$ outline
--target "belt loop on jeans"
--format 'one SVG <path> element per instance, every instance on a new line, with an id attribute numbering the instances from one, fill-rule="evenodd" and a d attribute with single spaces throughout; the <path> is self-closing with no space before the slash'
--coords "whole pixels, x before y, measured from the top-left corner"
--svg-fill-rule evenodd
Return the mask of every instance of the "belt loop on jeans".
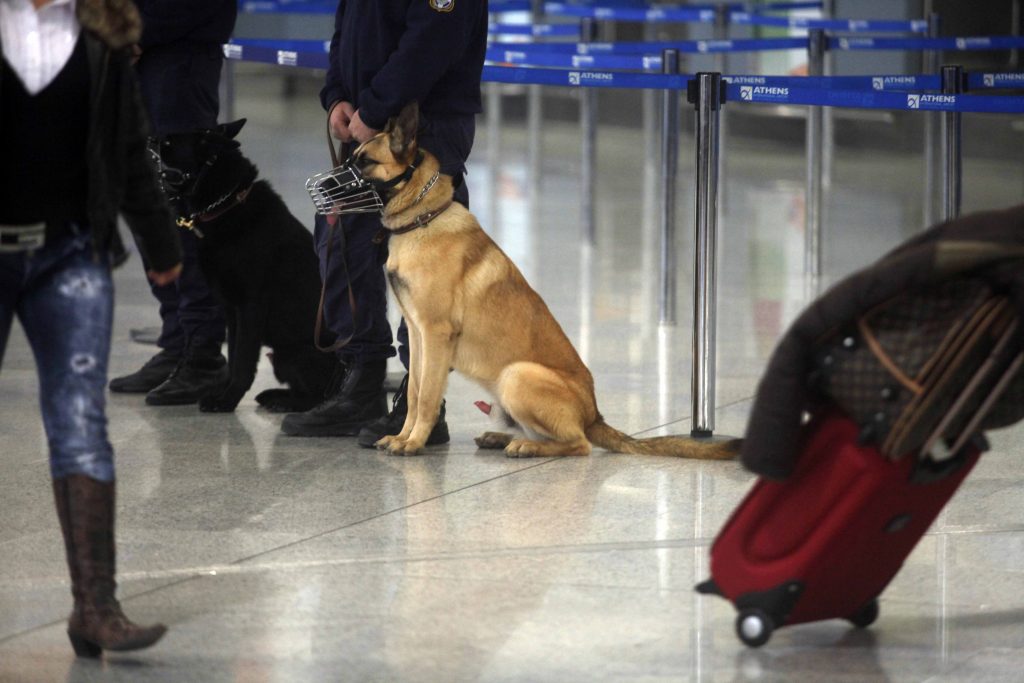
<path id="1" fill-rule="evenodd" d="M 13 253 L 31 251 L 39 248 L 45 245 L 46 225 L 43 221 L 35 224 L 17 225 L 8 225 L 0 224 L 0 253 Z"/>

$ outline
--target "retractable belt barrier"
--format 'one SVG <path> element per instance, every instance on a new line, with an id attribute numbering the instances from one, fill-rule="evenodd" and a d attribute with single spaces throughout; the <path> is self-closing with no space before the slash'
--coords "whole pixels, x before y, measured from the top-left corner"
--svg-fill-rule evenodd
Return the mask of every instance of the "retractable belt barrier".
<path id="1" fill-rule="evenodd" d="M 918 75 L 803 77 L 724 75 L 729 100 L 737 102 L 826 106 L 871 109 L 1006 113 L 1024 113 L 1024 97 L 965 94 L 937 94 L 901 91 L 938 90 L 941 86 L 939 76 Z M 685 90 L 693 76 L 614 71 L 574 70 L 489 65 L 484 67 L 482 80 L 489 82 L 578 87 Z M 278 41 L 249 39 L 225 44 L 224 52 L 227 59 L 282 65 L 325 69 L 328 65 L 327 44 L 321 41 Z M 966 80 L 969 89 L 1024 88 L 1024 73 L 970 73 Z"/>
<path id="2" fill-rule="evenodd" d="M 816 28 L 844 32 L 901 32 L 920 33 L 928 30 L 928 20 L 846 20 L 772 16 L 765 12 L 821 7 L 821 3 L 781 3 L 763 7 L 759 12 L 750 12 L 740 5 L 727 5 L 728 21 L 733 24 L 804 29 Z M 544 4 L 545 14 L 553 16 L 652 23 L 682 22 L 711 23 L 716 21 L 719 10 L 716 5 L 677 7 L 661 7 L 653 6 L 644 8 L 615 6 L 607 3 L 602 6 L 578 5 L 564 3 L 548 2 Z"/>

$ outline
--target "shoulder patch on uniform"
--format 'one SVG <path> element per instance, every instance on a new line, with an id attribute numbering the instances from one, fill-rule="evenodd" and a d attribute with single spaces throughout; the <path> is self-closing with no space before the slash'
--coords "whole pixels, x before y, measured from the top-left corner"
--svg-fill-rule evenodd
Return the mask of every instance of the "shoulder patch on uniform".
<path id="1" fill-rule="evenodd" d="M 436 11 L 441 12 L 451 12 L 454 8 L 455 0 L 429 0 L 430 7 Z"/>

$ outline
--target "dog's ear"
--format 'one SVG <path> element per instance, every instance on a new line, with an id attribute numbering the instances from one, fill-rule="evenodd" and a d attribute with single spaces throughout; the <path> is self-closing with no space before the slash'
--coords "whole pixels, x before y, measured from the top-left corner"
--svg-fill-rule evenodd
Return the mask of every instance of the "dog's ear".
<path id="1" fill-rule="evenodd" d="M 236 121 L 218 125 L 217 130 L 220 134 L 229 139 L 234 139 L 240 131 L 246 122 L 247 119 L 243 118 Z"/>
<path id="2" fill-rule="evenodd" d="M 384 132 L 388 135 L 390 150 L 397 160 L 406 162 L 411 161 L 416 149 L 416 138 L 419 122 L 419 115 L 418 104 L 415 100 L 404 106 L 398 117 L 393 117 L 388 122 Z"/>

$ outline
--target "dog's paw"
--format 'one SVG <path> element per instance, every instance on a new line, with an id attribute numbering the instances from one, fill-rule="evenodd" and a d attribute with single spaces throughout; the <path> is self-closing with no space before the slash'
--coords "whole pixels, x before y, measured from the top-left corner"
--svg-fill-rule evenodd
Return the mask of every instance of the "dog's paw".
<path id="1" fill-rule="evenodd" d="M 292 393 L 289 389 L 277 388 L 272 388 L 260 392 L 254 397 L 258 405 L 272 412 L 282 412 L 285 408 L 290 407 L 292 400 Z"/>
<path id="2" fill-rule="evenodd" d="M 537 457 L 540 455 L 538 442 L 525 439 L 513 439 L 505 447 L 506 456 L 510 458 L 522 458 Z"/>
<path id="3" fill-rule="evenodd" d="M 398 444 L 401 440 L 395 435 L 385 435 L 375 443 L 375 447 L 380 450 L 390 450 L 393 444 Z"/>
<path id="4" fill-rule="evenodd" d="M 219 395 L 208 395 L 200 398 L 198 403 L 200 411 L 206 413 L 222 413 L 233 412 L 237 405 L 238 401 Z"/>
<path id="5" fill-rule="evenodd" d="M 473 440 L 480 449 L 502 449 L 507 447 L 512 440 L 512 435 L 499 432 L 486 432 Z"/>
<path id="6" fill-rule="evenodd" d="M 392 455 L 405 456 L 411 456 L 421 453 L 425 444 L 421 442 L 412 439 L 404 440 L 396 440 L 387 446 L 388 453 Z"/>

